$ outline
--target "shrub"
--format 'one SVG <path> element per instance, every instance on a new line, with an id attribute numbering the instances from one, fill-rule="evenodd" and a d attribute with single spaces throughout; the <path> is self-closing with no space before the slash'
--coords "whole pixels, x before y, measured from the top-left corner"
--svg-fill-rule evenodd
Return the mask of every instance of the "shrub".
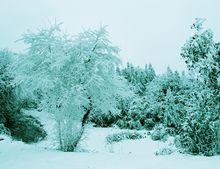
<path id="1" fill-rule="evenodd" d="M 110 144 L 117 142 L 119 142 L 125 140 L 131 140 L 140 139 L 144 138 L 143 135 L 137 132 L 132 132 L 126 131 L 128 132 L 122 132 L 109 135 L 105 138 L 107 143 Z"/>
<path id="2" fill-rule="evenodd" d="M 150 117 L 147 111 L 148 106 L 146 101 L 145 98 L 142 98 L 136 95 L 135 96 L 135 97 L 130 100 L 129 106 L 127 110 L 128 111 L 122 111 L 120 114 L 119 119 L 116 124 L 118 126 L 121 128 L 130 129 L 134 129 L 138 130 L 143 129 L 151 129 L 154 127 L 155 123 Z"/>
<path id="3" fill-rule="evenodd" d="M 142 127 L 139 121 L 138 120 L 136 121 L 132 120 L 127 122 L 123 120 L 127 120 L 125 119 L 121 119 L 116 123 L 120 128 L 124 129 L 122 128 L 127 129 L 131 129 L 132 130 L 133 129 L 140 130 Z"/>
<path id="4" fill-rule="evenodd" d="M 159 76 L 156 77 L 148 86 L 146 94 L 145 99 L 147 103 L 146 113 L 148 113 L 148 118 L 149 116 L 154 123 L 155 124 L 162 124 L 165 126 L 163 127 L 173 128 L 173 132 L 178 132 L 180 125 L 183 121 L 185 114 L 184 103 L 185 105 L 185 96 L 187 95 L 188 87 L 188 83 L 184 83 L 184 80 L 188 78 L 187 77 L 181 76 L 176 72 L 172 72 L 168 67 L 167 73 L 163 75 Z"/>
<path id="5" fill-rule="evenodd" d="M 95 124 L 96 127 L 110 127 L 114 125 L 118 119 L 118 115 L 113 115 L 113 114 L 109 112 L 110 113 L 102 113 L 104 114 L 100 113 L 99 114 L 97 113 L 93 113 L 95 112 L 91 113 L 90 118 L 89 116 L 89 121 Z"/>
<path id="6" fill-rule="evenodd" d="M 193 36 L 189 38 L 182 48 L 181 55 L 184 58 L 188 68 L 195 74 L 195 76 L 201 84 L 199 86 L 195 86 L 194 90 L 191 91 L 190 95 L 190 99 L 186 102 L 187 114 L 185 122 L 180 133 L 180 143 L 187 153 L 196 154 L 203 154 L 208 156 L 213 155 L 216 153 L 217 140 L 215 131 L 214 130 L 214 124 L 219 118 L 220 106 L 219 102 L 220 98 L 220 88 L 219 84 L 220 72 L 220 61 L 219 57 L 220 53 L 220 44 L 215 42 L 213 32 L 209 29 L 204 29 L 203 26 L 204 19 L 197 18 L 195 23 L 191 27 L 196 32 Z"/>
<path id="7" fill-rule="evenodd" d="M 169 155 L 173 153 L 175 151 L 173 149 L 169 148 L 161 148 L 163 149 L 159 149 L 159 150 L 155 152 L 155 155 Z"/>
<path id="8" fill-rule="evenodd" d="M 184 147 L 185 152 L 192 154 L 199 154 L 208 155 L 206 156 L 214 155 L 216 152 L 217 141 L 214 123 L 218 120 L 219 116 L 219 109 L 217 101 L 214 94 L 212 90 L 202 85 L 198 86 L 195 86 L 194 90 L 190 94 L 190 98 L 187 103 L 186 105 L 187 115 L 185 121 L 181 127 L 180 135 L 179 137 L 179 141 L 182 147 L 183 149 Z"/>
<path id="9" fill-rule="evenodd" d="M 9 129 L 8 129 L 3 125 L 5 124 L 0 124 L 0 134 L 5 134 L 10 135 L 10 133 Z"/>
<path id="10" fill-rule="evenodd" d="M 6 123 L 6 127 L 10 129 L 11 133 L 11 136 L 16 139 L 21 140 L 27 143 L 37 142 L 45 138 L 47 134 L 46 133 L 42 125 L 38 120 L 31 116 L 21 114 L 13 117 L 15 118 L 13 119 L 8 119 Z"/>
<path id="11" fill-rule="evenodd" d="M 152 133 L 151 134 L 152 141 L 153 140 L 155 141 L 158 140 L 166 141 L 168 135 L 164 127 L 162 126 L 164 125 L 159 124 L 161 125 L 156 125 Z"/>
<path id="12" fill-rule="evenodd" d="M 196 155 L 197 154 L 202 154 L 208 156 L 214 155 L 216 150 L 217 143 L 216 142 L 216 135 L 212 125 L 211 126 L 209 122 L 202 123 L 192 124 L 193 123 L 188 121 L 187 123 L 188 127 L 186 127 L 180 134 L 180 138 L 179 136 L 180 142 L 180 143 L 185 152 Z"/>
<path id="13" fill-rule="evenodd" d="M 20 101 L 15 93 L 15 89 L 16 88 L 11 85 L 12 81 L 12 79 L 8 72 L 8 66 L 10 63 L 10 57 L 14 54 L 6 50 L 0 50 L 0 106 L 0 133 L 10 134 L 10 135 L 16 139 L 18 139 L 28 143 L 33 142 L 37 142 L 38 140 L 42 140 L 46 135 L 46 133 L 43 128 L 43 127 L 39 121 L 33 117 L 32 116 L 28 116 L 24 114 L 19 110 L 27 106 L 27 104 L 23 104 L 23 101 Z"/>

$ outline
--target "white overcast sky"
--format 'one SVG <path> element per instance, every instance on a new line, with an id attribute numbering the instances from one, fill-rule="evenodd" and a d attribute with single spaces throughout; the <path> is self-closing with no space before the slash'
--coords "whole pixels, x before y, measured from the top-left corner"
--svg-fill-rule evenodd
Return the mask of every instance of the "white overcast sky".
<path id="1" fill-rule="evenodd" d="M 87 28 L 97 28 L 101 25 L 108 25 L 108 29 L 112 42 L 121 48 L 120 57 L 124 63 L 128 61 L 138 65 L 142 66 L 146 63 L 151 63 L 155 68 L 158 73 L 163 73 L 168 65 L 175 70 L 181 71 L 185 69 L 184 63 L 179 54 L 181 47 L 190 35 L 190 27 L 195 17 L 207 18 L 206 25 L 214 31 L 216 39 L 220 41 L 220 0 L 107 0 L 21 0 L 0 0 L 0 48 L 8 48 L 16 51 L 20 51 L 25 47 L 20 43 L 13 42 L 21 37 L 19 36 L 28 29 L 34 30 L 56 20 L 63 23 L 63 29 L 73 35 Z"/>

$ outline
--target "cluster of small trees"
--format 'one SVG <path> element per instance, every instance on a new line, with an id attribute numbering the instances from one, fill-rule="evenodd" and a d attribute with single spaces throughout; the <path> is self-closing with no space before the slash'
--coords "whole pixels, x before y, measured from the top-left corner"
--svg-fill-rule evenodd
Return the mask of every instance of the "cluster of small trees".
<path id="1" fill-rule="evenodd" d="M 119 68 L 118 71 L 119 75 L 123 76 L 130 84 L 132 84 L 133 89 L 132 90 L 137 94 L 143 96 L 141 95 L 145 95 L 146 89 L 148 85 L 155 77 L 156 76 L 155 71 L 152 66 L 151 64 L 147 65 L 145 65 L 144 69 L 143 69 L 139 67 L 134 67 L 132 64 L 128 63 L 127 62 L 127 66 L 120 70 Z"/>
<path id="2" fill-rule="evenodd" d="M 213 34 L 211 30 L 202 29 L 202 20 L 197 20 L 195 24 L 191 27 L 195 30 L 195 33 L 186 43 L 182 48 L 181 55 L 185 60 L 190 72 L 194 74 L 190 77 L 184 76 L 179 77 L 176 73 L 172 78 L 172 74 L 167 73 L 167 78 L 170 78 L 171 81 L 167 83 L 168 87 L 167 91 L 165 86 L 166 80 L 162 80 L 161 82 L 165 96 L 159 103 L 163 103 L 158 105 L 160 108 L 157 114 L 161 113 L 162 123 L 165 127 L 172 127 L 175 131 L 181 147 L 187 152 L 194 154 L 212 155 L 216 153 L 216 148 L 218 144 L 218 139 L 216 134 L 215 125 L 219 119 L 220 115 L 220 96 L 219 92 L 220 86 L 219 82 L 220 74 L 220 56 L 219 43 L 216 43 L 213 38 Z M 158 106 L 157 104 L 151 104 L 159 101 L 158 100 L 164 97 L 157 96 L 151 102 L 149 109 L 156 110 L 151 106 Z M 150 89 L 146 96 L 150 101 L 156 94 L 151 95 L 153 90 Z M 156 83 L 151 87 L 155 88 Z"/>
<path id="3" fill-rule="evenodd" d="M 176 141 L 175 142 L 178 147 L 185 152 L 193 154 L 197 154 L 212 155 L 217 153 L 218 140 L 216 130 L 216 124 L 218 123 L 220 116 L 220 83 L 220 48 L 219 43 L 214 42 L 213 38 L 213 34 L 211 30 L 202 29 L 202 20 L 197 20 L 195 24 L 191 27 L 195 30 L 195 33 L 186 43 L 182 48 L 181 55 L 185 60 L 189 70 L 188 74 L 183 73 L 181 74 L 168 68 L 165 74 L 156 76 L 152 67 L 147 65 L 145 68 L 134 67 L 131 63 L 126 65 L 128 66 L 118 71 L 128 82 L 132 86 L 131 89 L 134 93 L 131 97 L 119 100 L 118 104 L 121 111 L 119 115 L 112 121 L 110 125 L 116 125 L 122 128 L 155 130 L 152 134 L 152 139 L 163 139 L 164 134 L 169 134 L 176 137 Z M 100 123 L 100 119 L 92 120 L 96 122 Z M 106 117 L 101 119 L 104 120 L 109 118 Z"/>

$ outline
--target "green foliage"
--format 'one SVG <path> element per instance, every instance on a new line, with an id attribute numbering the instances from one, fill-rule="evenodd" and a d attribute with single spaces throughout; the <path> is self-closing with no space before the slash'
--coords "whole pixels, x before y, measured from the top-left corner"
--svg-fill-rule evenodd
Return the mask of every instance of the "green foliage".
<path id="1" fill-rule="evenodd" d="M 182 46 L 181 55 L 185 60 L 191 75 L 180 74 L 168 68 L 165 74 L 157 76 L 151 65 L 146 65 L 145 68 L 136 67 L 129 63 L 122 69 L 117 68 L 119 62 L 118 55 L 119 49 L 110 43 L 105 28 L 93 31 L 89 30 L 80 34 L 74 39 L 61 34 L 59 24 L 47 29 L 43 29 L 36 33 L 23 34 L 24 42 L 30 46 L 27 52 L 18 56 L 6 50 L 0 50 L 0 133 L 9 133 L 15 138 L 29 143 L 38 141 L 47 136 L 39 120 L 21 113 L 21 108 L 36 108 L 40 102 L 40 108 L 53 113 L 57 123 L 57 133 L 61 150 L 66 151 L 73 151 L 83 132 L 83 126 L 87 118 L 97 126 L 102 127 L 109 127 L 115 125 L 121 128 L 140 130 L 141 129 L 153 130 L 150 137 L 154 140 L 166 140 L 168 134 L 176 137 L 176 145 L 187 153 L 193 154 L 214 155 L 218 146 L 215 122 L 216 123 L 220 118 L 220 43 L 215 43 L 213 32 L 202 27 L 204 20 L 198 18 L 192 27 L 196 33 Z M 118 142 L 127 139 L 138 139 L 144 137 L 138 133 L 122 132 L 105 137 L 108 143 Z M 6 71 L 12 55 L 16 61 L 11 67 L 11 72 L 15 74 L 15 81 Z M 126 90 L 124 78 L 130 88 L 132 95 L 126 98 L 122 95 Z M 18 94 L 22 100 L 18 99 L 13 84 L 19 84 L 19 90 Z M 161 154 L 171 153 L 169 150 L 161 150 Z"/>
<path id="2" fill-rule="evenodd" d="M 46 133 L 39 121 L 31 116 L 26 115 L 21 112 L 21 108 L 25 108 L 26 104 L 23 104 L 23 101 L 20 101 L 17 97 L 15 93 L 15 89 L 16 88 L 11 85 L 12 79 L 9 74 L 7 70 L 7 68 L 10 62 L 10 58 L 12 54 L 12 53 L 6 50 L 2 50 L 1 52 L 0 50 L 0 60 L 2 61 L 0 67 L 0 122 L 0 133 L 10 134 L 13 138 L 21 140 L 28 143 L 35 142 L 36 142 L 43 139 L 46 135 Z"/>
<path id="3" fill-rule="evenodd" d="M 193 76 L 180 75 L 176 72 L 172 72 L 168 67 L 167 73 L 161 76 L 157 76 L 149 83 L 141 83 L 145 86 L 144 90 L 138 90 L 137 84 L 140 84 L 139 78 L 144 76 L 137 76 L 138 72 L 132 65 L 128 65 L 124 75 L 128 82 L 134 86 L 133 91 L 143 91 L 141 92 L 135 92 L 141 96 L 134 99 L 130 102 L 129 107 L 122 115 L 116 124 L 121 128 L 138 129 L 150 129 L 155 128 L 151 138 L 155 140 L 160 140 L 162 136 L 168 133 L 174 136 L 178 135 L 180 146 L 188 153 L 196 154 L 213 155 L 216 151 L 216 132 L 213 125 L 220 117 L 219 111 L 220 113 L 219 75 L 220 47 L 219 43 L 215 43 L 213 39 L 213 33 L 209 30 L 203 31 L 201 24 L 194 27 L 196 28 L 196 34 L 183 46 L 181 54 L 185 60 L 190 71 L 194 73 Z M 162 130 L 159 126 L 164 126 Z"/>
<path id="4" fill-rule="evenodd" d="M 139 96 L 135 95 L 135 97 L 130 99 L 129 102 L 127 111 L 124 111 L 120 113 L 119 119 L 116 124 L 118 126 L 121 128 L 136 129 L 136 130 L 145 129 L 149 129 L 153 128 L 154 124 L 154 122 L 149 118 L 147 113 L 146 112 L 147 106 L 145 100 L 140 98 Z"/>
<path id="5" fill-rule="evenodd" d="M 220 99 L 219 88 L 220 66 L 219 43 L 215 43 L 213 38 L 213 34 L 211 30 L 204 30 L 202 27 L 202 23 L 201 19 L 197 19 L 196 23 L 193 26 L 196 32 L 187 42 L 183 47 L 181 55 L 185 60 L 189 69 L 195 73 L 198 81 L 198 85 L 195 85 L 193 90 L 189 94 L 189 98 L 186 104 L 186 109 L 187 115 L 184 123 L 181 130 L 179 139 L 182 147 L 184 148 L 186 152 L 194 154 L 214 155 L 216 152 L 217 141 L 217 137 L 216 132 L 214 128 L 214 123 L 219 119 L 220 115 Z"/>
<path id="6" fill-rule="evenodd" d="M 181 131 L 179 139 L 181 144 L 182 148 L 184 148 L 187 153 L 198 155 L 196 154 L 203 154 L 207 156 L 213 155 L 216 154 L 216 134 L 213 126 L 212 123 L 205 119 L 200 119 L 200 121 L 199 121 L 196 119 L 187 119 L 185 123 L 184 124 L 183 130 Z"/>
<path id="7" fill-rule="evenodd" d="M 214 40 L 213 32 L 211 30 L 202 28 L 202 24 L 205 20 L 197 19 L 192 28 L 195 29 L 195 34 L 191 37 L 189 39 L 182 48 L 181 55 L 184 58 L 187 65 L 189 69 L 198 74 L 198 78 L 202 80 L 207 86 L 212 88 L 216 90 L 219 90 L 219 84 L 218 80 L 220 76 L 220 46 L 218 42 L 217 44 Z M 199 27 L 194 25 L 200 25 Z"/>
<path id="8" fill-rule="evenodd" d="M 156 125 L 152 133 L 151 134 L 152 141 L 153 139 L 154 141 L 159 140 L 166 141 L 168 134 L 166 130 L 163 125 L 159 124 L 161 125 Z"/>
<path id="9" fill-rule="evenodd" d="M 129 63 L 127 63 L 127 66 L 119 71 L 122 76 L 131 84 L 132 84 L 132 87 L 135 93 L 141 96 L 143 96 L 145 93 L 147 85 L 154 79 L 156 75 L 154 70 L 151 64 L 147 65 L 145 65 L 145 68 L 136 67 Z"/>
<path id="10" fill-rule="evenodd" d="M 187 102 L 186 103 L 186 108 L 187 114 L 184 122 L 181 127 L 181 131 L 179 134 L 179 141 L 186 152 L 194 154 L 215 155 L 217 143 L 216 132 L 214 127 L 214 123 L 219 117 L 219 107 L 218 109 L 216 105 L 217 103 L 216 101 L 212 90 L 208 88 L 201 84 L 198 84 L 194 86 L 194 90 L 189 93 L 189 98 Z"/>
<path id="11" fill-rule="evenodd" d="M 126 131 L 128 132 L 122 132 L 109 135 L 105 138 L 107 143 L 110 144 L 117 142 L 123 141 L 124 140 L 130 140 L 141 139 L 145 137 L 141 134 L 137 132 L 132 132 Z"/>
<path id="12" fill-rule="evenodd" d="M 14 116 L 14 119 L 11 118 L 7 120 L 5 126 L 9 128 L 11 132 L 11 136 L 16 139 L 19 140 L 21 140 L 27 143 L 30 143 L 37 142 L 45 138 L 47 134 L 43 128 L 43 125 L 35 118 L 34 117 L 21 114 Z"/>
<path id="13" fill-rule="evenodd" d="M 12 78 L 11 79 L 6 69 L 10 61 L 10 58 L 11 54 L 9 51 L 5 50 L 1 50 L 0 53 L 0 106 L 0 123 L 4 123 L 6 119 L 5 119 L 4 115 L 13 112 L 16 108 L 16 100 L 15 95 L 14 95 L 12 86 L 10 85 Z"/>
<path id="14" fill-rule="evenodd" d="M 177 133 L 184 118 L 185 112 L 184 108 L 185 100 L 185 95 L 187 95 L 187 91 L 190 86 L 185 82 L 186 78 L 185 76 L 181 76 L 176 72 L 173 73 L 169 68 L 165 75 L 158 76 L 152 81 L 150 83 L 146 88 L 146 92 L 144 97 L 141 97 L 132 102 L 129 110 L 125 116 L 124 115 L 125 122 L 129 128 L 135 128 L 133 124 L 135 121 L 137 126 L 141 126 L 140 128 L 148 129 L 152 129 L 157 124 L 163 123 L 167 127 L 168 127 L 171 134 Z"/>
<path id="15" fill-rule="evenodd" d="M 0 123 L 0 134 L 3 134 L 10 135 L 10 130 L 5 127 L 3 123 Z"/>
<path id="16" fill-rule="evenodd" d="M 167 127 L 172 127 L 176 129 L 178 129 L 179 125 L 181 122 L 181 118 L 184 114 L 183 110 L 182 109 L 184 102 L 181 96 L 184 94 L 184 89 L 187 87 L 183 86 L 182 79 L 178 73 L 176 72 L 173 73 L 168 67 L 168 70 L 166 74 L 161 76 L 159 76 L 153 80 L 151 84 L 148 86 L 146 94 L 145 99 L 148 104 L 147 111 L 149 115 L 153 120 L 154 121 L 158 123 L 162 123 Z"/>
<path id="17" fill-rule="evenodd" d="M 114 125 L 117 121 L 118 119 L 118 115 L 113 115 L 113 114 L 109 112 L 110 113 L 94 113 L 94 112 L 90 114 L 89 121 L 95 124 L 96 127 L 110 127 Z"/>
<path id="18" fill-rule="evenodd" d="M 169 155 L 173 153 L 175 151 L 170 148 L 163 148 L 158 150 L 155 152 L 155 155 Z"/>

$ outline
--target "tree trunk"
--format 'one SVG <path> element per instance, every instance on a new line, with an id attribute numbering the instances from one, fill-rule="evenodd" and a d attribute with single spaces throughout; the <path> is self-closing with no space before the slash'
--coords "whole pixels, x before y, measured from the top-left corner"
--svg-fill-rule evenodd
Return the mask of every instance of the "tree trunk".
<path id="1" fill-rule="evenodd" d="M 62 138 L 61 134 L 62 130 L 61 129 L 61 124 L 59 120 L 58 125 L 58 131 L 59 143 L 61 151 L 63 148 Z"/>
<path id="2" fill-rule="evenodd" d="M 87 123 L 87 119 L 88 119 L 92 109 L 92 102 L 91 97 L 87 98 L 89 99 L 89 107 L 84 109 L 86 110 L 86 112 L 83 117 L 82 120 L 82 124 L 81 122 L 82 126 L 81 129 L 81 133 L 79 137 L 77 143 L 76 141 L 75 148 L 76 148 L 84 132 L 86 121 Z"/>
<path id="3" fill-rule="evenodd" d="M 88 98 L 90 102 L 89 101 L 89 106 L 90 107 L 86 108 L 86 112 L 83 117 L 82 122 L 82 127 L 84 127 L 89 116 L 91 112 L 92 108 L 92 101 L 90 96 L 89 98 Z"/>

